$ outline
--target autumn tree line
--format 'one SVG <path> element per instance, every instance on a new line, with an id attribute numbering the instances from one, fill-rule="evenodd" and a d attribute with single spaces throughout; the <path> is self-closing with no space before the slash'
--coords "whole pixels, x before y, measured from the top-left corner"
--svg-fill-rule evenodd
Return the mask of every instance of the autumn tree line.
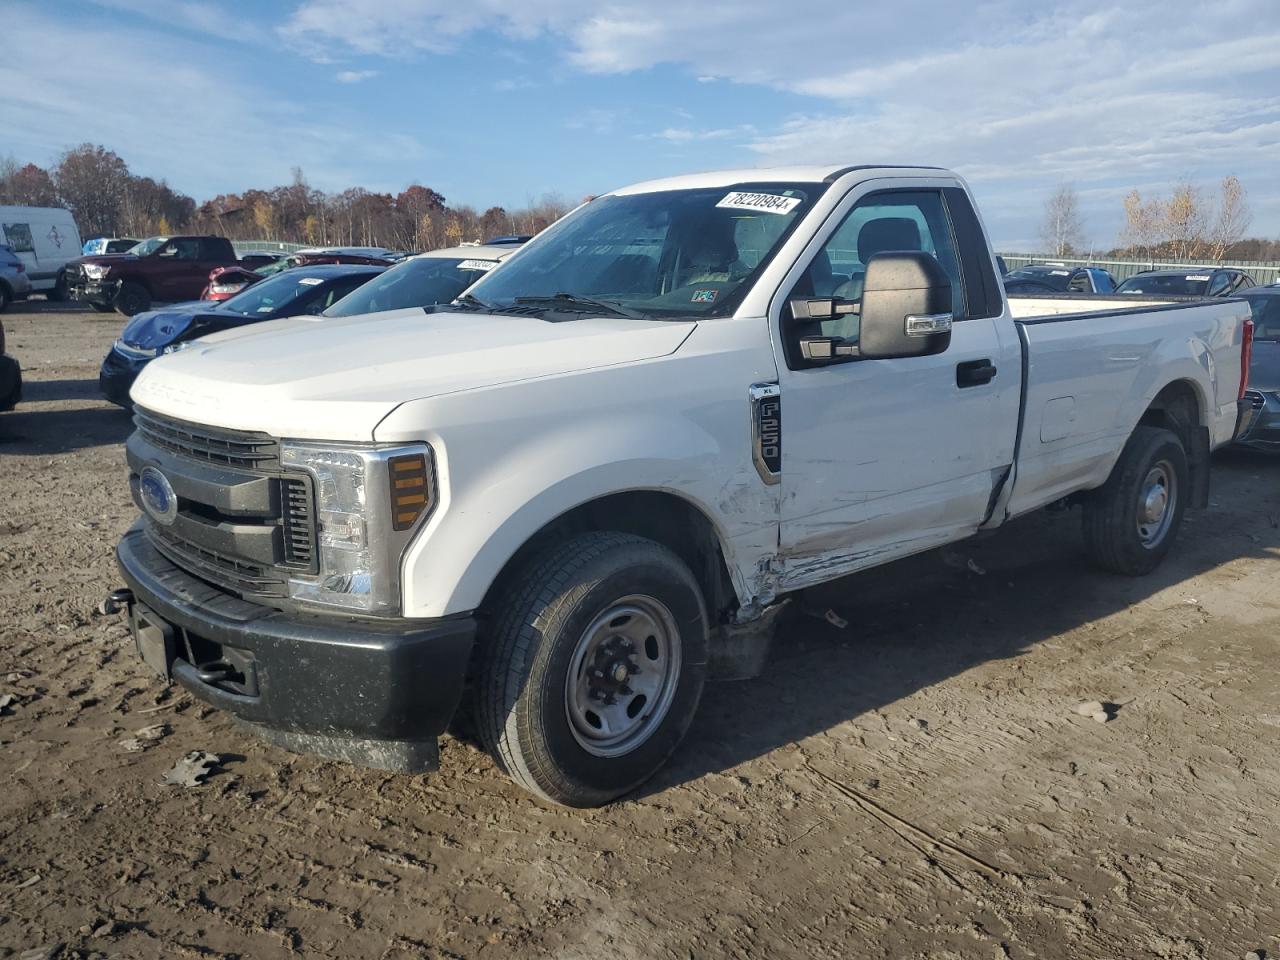
<path id="1" fill-rule="evenodd" d="M 1126 259 L 1220 262 L 1225 261 L 1280 261 L 1280 241 L 1246 236 L 1252 218 L 1244 185 L 1234 176 L 1226 176 L 1212 192 L 1184 180 L 1174 184 L 1168 195 L 1144 194 L 1135 188 L 1123 197 L 1124 222 L 1114 248 L 1098 252 L 1087 246 L 1078 195 L 1071 184 L 1060 185 L 1046 202 L 1039 238 L 1044 252 L 1058 257 L 1084 253 Z"/>
<path id="2" fill-rule="evenodd" d="M 570 205 L 554 194 L 514 211 L 494 206 L 482 212 L 466 205 L 450 206 L 442 194 L 416 183 L 396 194 L 372 192 L 356 187 L 332 194 L 310 187 L 301 169 L 295 169 L 290 185 L 219 195 L 200 204 L 161 181 L 133 174 L 123 159 L 103 146 L 86 143 L 65 151 L 50 168 L 0 157 L 0 205 L 64 206 L 71 211 L 84 238 L 107 236 L 142 238 L 181 232 L 218 234 L 236 240 L 268 240 L 327 246 L 373 246 L 420 251 L 507 234 L 534 234 L 568 211 Z"/>

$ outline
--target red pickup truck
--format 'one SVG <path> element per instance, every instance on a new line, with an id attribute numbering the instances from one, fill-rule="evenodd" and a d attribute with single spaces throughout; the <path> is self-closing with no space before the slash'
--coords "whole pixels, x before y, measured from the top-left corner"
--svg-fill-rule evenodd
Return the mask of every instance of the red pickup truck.
<path id="1" fill-rule="evenodd" d="M 103 313 L 114 309 L 127 317 L 150 309 L 153 302 L 170 302 L 198 299 L 207 283 L 210 272 L 217 267 L 240 264 L 229 239 L 212 236 L 170 236 L 152 238 L 142 241 L 125 253 L 81 257 L 67 265 L 70 293 L 74 299 L 86 302 Z"/>

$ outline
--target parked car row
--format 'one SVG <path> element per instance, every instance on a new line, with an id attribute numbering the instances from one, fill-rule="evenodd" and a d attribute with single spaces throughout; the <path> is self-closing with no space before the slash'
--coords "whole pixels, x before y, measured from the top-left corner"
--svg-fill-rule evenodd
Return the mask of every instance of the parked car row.
<path id="1" fill-rule="evenodd" d="M 1007 293 L 1015 295 L 1059 294 L 1100 294 L 1211 297 L 1233 296 L 1256 285 L 1246 272 L 1235 268 L 1217 267 L 1144 270 L 1118 283 L 1107 270 L 1093 266 L 1074 266 L 1059 262 L 1029 263 L 1004 273 L 1003 284 Z"/>
<path id="2" fill-rule="evenodd" d="M 260 276 L 224 300 L 202 299 L 135 314 L 103 360 L 99 378 L 100 391 L 108 400 L 126 408 L 131 406 L 129 391 L 140 371 L 156 356 L 181 350 L 199 338 L 219 331 L 288 317 L 311 315 L 338 317 L 427 307 L 451 301 L 518 249 L 520 244 L 508 242 L 498 246 L 469 246 L 443 249 L 411 257 L 388 268 L 388 261 L 366 252 L 334 250 L 303 252 L 285 258 L 283 269 Z M 300 266 L 288 265 L 299 260 L 306 261 Z"/>

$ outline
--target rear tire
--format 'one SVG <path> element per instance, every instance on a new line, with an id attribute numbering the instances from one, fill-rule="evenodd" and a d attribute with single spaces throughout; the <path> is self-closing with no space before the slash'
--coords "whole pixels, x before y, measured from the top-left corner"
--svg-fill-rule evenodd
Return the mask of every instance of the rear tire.
<path id="1" fill-rule="evenodd" d="M 1091 495 L 1084 505 L 1083 529 L 1086 551 L 1096 565 L 1111 572 L 1133 576 L 1149 573 L 1159 565 L 1172 546 L 1181 523 L 1191 486 L 1186 451 L 1176 434 L 1163 428 L 1139 425 L 1132 434 L 1106 483 Z"/>
<path id="2" fill-rule="evenodd" d="M 114 303 L 114 307 L 119 313 L 130 317 L 151 308 L 151 297 L 146 288 L 135 282 L 124 282 L 117 293 Z"/>
<path id="3" fill-rule="evenodd" d="M 47 300 L 54 302 L 64 302 L 68 300 L 69 296 L 68 281 L 65 271 L 60 271 L 57 276 L 55 284 L 46 294 Z"/>
<path id="4" fill-rule="evenodd" d="M 482 740 L 514 782 L 549 802 L 576 807 L 598 806 L 630 791 L 656 773 L 684 737 L 700 700 L 706 672 L 708 621 L 699 585 L 686 565 L 666 547 L 640 537 L 612 532 L 596 532 L 574 537 L 536 556 L 507 586 L 495 610 L 477 691 L 477 723 Z"/>

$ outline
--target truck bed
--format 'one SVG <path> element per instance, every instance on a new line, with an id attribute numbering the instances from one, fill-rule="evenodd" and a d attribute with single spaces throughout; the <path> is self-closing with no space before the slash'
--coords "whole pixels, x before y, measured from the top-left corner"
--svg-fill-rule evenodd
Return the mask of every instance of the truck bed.
<path id="1" fill-rule="evenodd" d="M 1058 296 L 1010 296 L 1009 300 L 1024 356 L 1021 412 L 1014 484 L 1006 504 L 1006 516 L 1021 515 L 1077 491 L 1096 488 L 1106 481 L 1128 435 L 1156 394 L 1179 375 L 1198 402 L 1212 449 L 1229 441 L 1234 432 L 1239 375 L 1240 330 L 1250 310 L 1243 300 L 1162 297 Z M 1211 384 L 1212 396 L 1204 396 L 1205 382 Z"/>

